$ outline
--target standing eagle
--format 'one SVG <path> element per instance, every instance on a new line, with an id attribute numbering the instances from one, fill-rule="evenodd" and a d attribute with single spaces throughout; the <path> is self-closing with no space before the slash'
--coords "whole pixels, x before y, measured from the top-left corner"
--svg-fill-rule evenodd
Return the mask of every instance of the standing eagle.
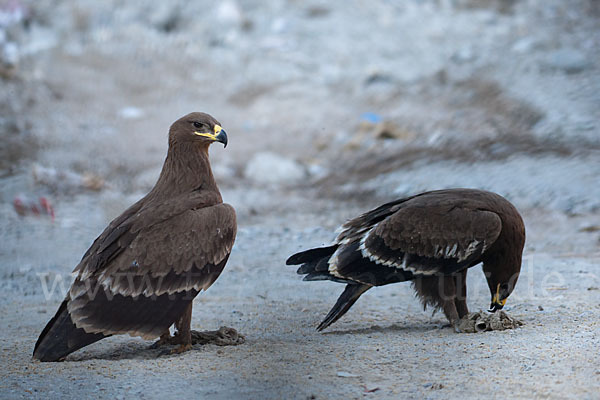
<path id="1" fill-rule="evenodd" d="M 43 361 L 55 361 L 63 359 L 72 352 L 111 335 L 126 334 L 150 339 L 161 336 L 159 342 L 179 345 L 173 352 L 182 352 L 191 349 L 191 329 L 192 301 L 200 291 L 211 286 L 222 272 L 232 248 L 237 230 L 235 211 L 230 205 L 224 204 L 210 168 L 208 150 L 210 143 L 219 142 L 227 146 L 227 136 L 217 120 L 205 113 L 191 113 L 174 122 L 170 128 L 168 153 L 158 180 L 150 192 L 112 221 L 87 251 L 75 269 L 77 276 L 56 314 L 45 327 L 35 345 L 33 358 Z M 177 336 L 171 337 L 169 329 L 174 323 L 177 329 Z"/>
<path id="2" fill-rule="evenodd" d="M 424 306 L 429 305 L 442 310 L 450 323 L 458 331 L 458 320 L 469 313 L 466 302 L 466 278 L 468 268 L 482 263 L 491 294 L 491 312 L 501 309 L 514 288 L 519 275 L 525 238 L 525 229 L 521 216 L 512 204 L 497 194 L 479 190 L 465 189 L 449 189 L 428 192 L 390 202 L 345 223 L 333 245 L 309 250 L 292 255 L 287 261 L 288 266 L 301 264 L 298 274 L 305 274 L 304 280 L 330 280 L 347 284 L 345 290 L 317 329 L 323 330 L 343 316 L 364 292 L 375 286 L 380 286 L 398 282 L 411 281 Z"/>

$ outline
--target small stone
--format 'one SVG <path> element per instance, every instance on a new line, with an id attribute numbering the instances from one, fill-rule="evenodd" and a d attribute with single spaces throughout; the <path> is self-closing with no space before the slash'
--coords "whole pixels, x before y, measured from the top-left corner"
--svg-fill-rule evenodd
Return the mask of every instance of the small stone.
<path id="1" fill-rule="evenodd" d="M 470 48 L 469 47 L 465 47 L 461 49 L 460 49 L 454 53 L 451 57 L 451 59 L 455 62 L 460 64 L 472 61 L 476 59 L 476 55 L 474 51 Z"/>
<path id="2" fill-rule="evenodd" d="M 18 65 L 20 58 L 19 49 L 15 42 L 6 42 L 2 47 L 2 51 L 0 55 L 2 64 L 7 67 L 15 67 Z"/>
<path id="3" fill-rule="evenodd" d="M 563 48 L 550 53 L 546 57 L 543 62 L 543 65 L 548 68 L 563 71 L 569 74 L 573 74 L 581 72 L 591 66 L 590 63 L 583 53 L 575 49 Z"/>
<path id="4" fill-rule="evenodd" d="M 289 22 L 285 19 L 280 17 L 281 18 L 276 18 L 271 24 L 271 31 L 274 33 L 279 34 L 283 33 L 287 31 L 289 26 Z"/>
<path id="5" fill-rule="evenodd" d="M 143 110 L 139 108 L 131 106 L 127 107 L 125 107 L 120 110 L 119 111 L 119 115 L 121 118 L 128 119 L 137 119 L 141 118 L 144 114 Z"/>
<path id="6" fill-rule="evenodd" d="M 234 25 L 240 25 L 243 20 L 243 15 L 241 10 L 237 2 L 229 0 L 229 1 L 220 2 L 216 10 L 216 19 L 222 23 Z"/>
<path id="7" fill-rule="evenodd" d="M 286 158 L 277 154 L 268 152 L 262 152 L 255 155 L 248 163 L 243 174 L 248 178 L 254 180 L 255 182 L 267 184 L 291 184 L 299 182 L 306 177 L 307 173 L 303 165 L 294 160 Z"/>
<path id="8" fill-rule="evenodd" d="M 540 44 L 538 39 L 531 37 L 525 37 L 518 40 L 514 43 L 512 47 L 512 51 L 519 54 L 524 54 L 536 49 L 540 47 Z"/>

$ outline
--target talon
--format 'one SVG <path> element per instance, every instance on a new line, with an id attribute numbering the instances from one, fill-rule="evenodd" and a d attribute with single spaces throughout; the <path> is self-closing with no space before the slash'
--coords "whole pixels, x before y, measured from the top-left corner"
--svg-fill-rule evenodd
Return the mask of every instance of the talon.
<path id="1" fill-rule="evenodd" d="M 186 344 L 182 344 L 179 346 L 175 348 L 170 351 L 170 354 L 179 354 L 183 353 L 192 349 L 192 344 L 190 343 Z"/>
<path id="2" fill-rule="evenodd" d="M 157 357 L 168 356 L 183 353 L 192 349 L 192 344 L 182 344 L 174 348 L 162 349 L 164 350 L 160 351 Z"/>

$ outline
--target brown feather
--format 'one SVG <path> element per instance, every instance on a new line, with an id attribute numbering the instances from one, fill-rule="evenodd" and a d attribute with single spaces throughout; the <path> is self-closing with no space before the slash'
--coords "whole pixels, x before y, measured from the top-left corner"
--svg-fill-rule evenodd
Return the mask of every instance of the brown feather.
<path id="1" fill-rule="evenodd" d="M 305 280 L 325 280 L 366 285 L 370 287 L 411 280 L 424 303 L 442 308 L 450 321 L 455 322 L 459 315 L 457 307 L 463 315 L 467 304 L 457 296 L 466 291 L 464 280 L 466 269 L 482 262 L 492 296 L 500 289 L 500 298 L 505 299 L 512 292 L 520 271 L 522 253 L 525 241 L 525 229 L 522 219 L 515 207 L 502 197 L 494 193 L 471 189 L 449 189 L 424 193 L 387 203 L 346 222 L 333 245 L 325 248 L 307 250 L 288 258 L 288 264 L 302 264 L 297 273 L 306 274 Z"/>
<path id="2" fill-rule="evenodd" d="M 77 276 L 61 311 L 76 329 L 87 334 L 104 335 L 127 333 L 148 338 L 159 336 L 182 315 L 199 291 L 207 289 L 220 275 L 230 254 L 236 235 L 236 220 L 234 208 L 223 203 L 211 170 L 208 155 L 208 146 L 215 140 L 193 133 L 198 129 L 205 129 L 209 132 L 220 123 L 206 113 L 192 113 L 175 122 L 169 130 L 169 149 L 158 181 L 149 193 L 112 221 L 91 246 L 75 269 Z M 52 329 L 52 320 L 39 338 L 39 343 Z M 50 342 L 45 339 L 46 348 L 63 348 Z M 82 346 L 69 346 L 70 352 Z M 38 351 L 36 358 L 42 358 Z"/>

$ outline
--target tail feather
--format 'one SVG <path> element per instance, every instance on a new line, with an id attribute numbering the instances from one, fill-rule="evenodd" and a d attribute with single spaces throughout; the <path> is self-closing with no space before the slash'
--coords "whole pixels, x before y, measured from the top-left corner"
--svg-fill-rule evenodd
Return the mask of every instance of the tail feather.
<path id="1" fill-rule="evenodd" d="M 356 282 L 349 280 L 345 279 L 336 277 L 328 273 L 320 272 L 315 272 L 311 273 L 308 273 L 308 274 L 304 276 L 303 281 L 316 281 L 327 280 L 335 282 L 340 283 L 354 284 Z"/>
<path id="2" fill-rule="evenodd" d="M 295 265 L 307 263 L 316 262 L 322 258 L 331 256 L 337 248 L 338 244 L 326 247 L 315 248 L 297 253 L 289 257 L 286 262 L 286 265 Z"/>
<path id="3" fill-rule="evenodd" d="M 324 256 L 326 257 L 309 262 L 303 264 L 298 268 L 297 273 L 303 275 L 301 274 L 306 274 L 316 272 L 324 272 L 328 271 L 329 267 L 329 262 L 330 255 Z"/>
<path id="4" fill-rule="evenodd" d="M 61 305 L 55 316 L 50 320 L 40 335 L 34 347 L 33 358 L 42 361 L 59 361 L 65 358 L 69 354 L 81 348 L 104 338 L 108 336 L 98 333 L 94 334 L 86 333 L 82 328 L 77 328 L 71 319 L 67 309 L 68 298 Z"/>
<path id="5" fill-rule="evenodd" d="M 318 332 L 323 330 L 335 322 L 345 314 L 364 292 L 365 292 L 373 286 L 361 284 L 348 284 L 343 292 L 338 299 L 336 303 L 324 319 L 317 328 Z"/>

